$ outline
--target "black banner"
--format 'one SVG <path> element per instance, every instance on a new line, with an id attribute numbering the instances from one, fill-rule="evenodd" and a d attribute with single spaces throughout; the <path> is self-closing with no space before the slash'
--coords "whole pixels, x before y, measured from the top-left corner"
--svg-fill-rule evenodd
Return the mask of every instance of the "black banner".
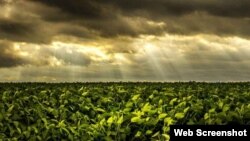
<path id="1" fill-rule="evenodd" d="M 213 141 L 221 140 L 230 138 L 230 139 L 242 141 L 250 141 L 250 126 L 248 125 L 171 125 L 170 128 L 170 141 L 174 141 L 195 140 L 209 139 Z"/>

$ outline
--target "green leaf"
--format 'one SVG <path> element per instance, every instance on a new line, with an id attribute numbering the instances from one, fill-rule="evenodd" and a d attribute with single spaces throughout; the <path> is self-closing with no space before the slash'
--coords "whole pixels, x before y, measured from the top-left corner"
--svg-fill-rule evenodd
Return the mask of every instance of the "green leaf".
<path id="1" fill-rule="evenodd" d="M 46 118 L 42 118 L 42 120 L 46 126 L 48 123 Z"/>
<path id="2" fill-rule="evenodd" d="M 151 130 L 147 130 L 146 133 L 146 135 L 149 135 L 153 133 L 153 131 Z"/>
<path id="3" fill-rule="evenodd" d="M 137 131 L 136 135 L 135 136 L 135 137 L 139 137 L 143 134 L 142 133 L 141 131 Z"/>
<path id="4" fill-rule="evenodd" d="M 110 137 L 108 136 L 103 138 L 105 139 L 103 140 L 108 141 L 112 141 L 114 140 Z"/>
<path id="5" fill-rule="evenodd" d="M 150 119 L 144 124 L 152 126 L 156 126 L 159 120 L 158 118 L 152 118 Z"/>
<path id="6" fill-rule="evenodd" d="M 163 100 L 161 99 L 160 99 L 158 104 L 161 105 L 163 104 Z"/>
<path id="7" fill-rule="evenodd" d="M 17 130 L 20 135 L 22 133 L 20 128 L 18 127 L 17 126 Z"/>
<path id="8" fill-rule="evenodd" d="M 19 126 L 19 123 L 16 121 L 13 122 L 16 128 L 17 127 Z"/>
<path id="9" fill-rule="evenodd" d="M 64 120 L 63 120 L 59 122 L 58 126 L 61 128 L 62 128 L 66 127 L 66 123 L 65 125 Z"/>
<path id="10" fill-rule="evenodd" d="M 139 117 L 133 117 L 132 119 L 131 117 L 131 122 L 134 123 L 142 123 L 142 119 Z"/>
<path id="11" fill-rule="evenodd" d="M 147 112 L 151 110 L 151 105 L 148 103 L 147 103 L 143 106 L 142 110 L 143 112 Z"/>
<path id="12" fill-rule="evenodd" d="M 14 108 L 14 105 L 12 105 L 8 108 L 7 112 L 10 113 L 11 113 Z"/>
<path id="13" fill-rule="evenodd" d="M 171 117 L 167 117 L 164 119 L 164 123 L 168 125 L 171 125 L 174 121 Z"/>
<path id="14" fill-rule="evenodd" d="M 123 121 L 123 115 L 118 119 L 117 124 L 120 125 L 121 125 Z"/>
<path id="15" fill-rule="evenodd" d="M 104 109 L 100 108 L 96 108 L 95 110 L 99 112 L 103 112 L 102 113 L 106 112 Z"/>
<path id="16" fill-rule="evenodd" d="M 114 118 L 113 117 L 109 117 L 107 121 L 108 124 L 112 124 L 114 120 Z"/>
<path id="17" fill-rule="evenodd" d="M 30 131 L 24 131 L 23 133 L 27 139 L 28 138 L 30 137 Z"/>
<path id="18" fill-rule="evenodd" d="M 43 139 L 39 136 L 36 136 L 36 138 L 40 141 Z"/>
<path id="19" fill-rule="evenodd" d="M 204 116 L 205 121 L 206 120 L 209 119 L 209 114 L 207 112 Z"/>
<path id="20" fill-rule="evenodd" d="M 221 110 L 224 104 L 222 101 L 220 101 L 219 100 L 218 105 Z"/>
<path id="21" fill-rule="evenodd" d="M 190 108 L 191 107 L 187 107 L 184 109 L 184 113 L 188 113 L 187 112 Z"/>
<path id="22" fill-rule="evenodd" d="M 62 128 L 62 130 L 64 130 L 67 134 L 68 136 L 70 133 L 67 128 Z"/>
<path id="23" fill-rule="evenodd" d="M 140 96 L 140 94 L 136 94 L 138 95 L 134 95 L 132 98 L 133 101 L 136 101 Z"/>
<path id="24" fill-rule="evenodd" d="M 143 111 L 135 110 L 135 111 L 131 113 L 137 116 L 140 117 L 144 115 L 144 112 Z"/>
<path id="25" fill-rule="evenodd" d="M 179 119 L 183 119 L 185 116 L 185 114 L 183 113 L 176 113 L 175 116 L 175 118 Z"/>
<path id="26" fill-rule="evenodd" d="M 75 136 L 79 135 L 79 134 L 76 130 L 75 131 L 76 127 L 71 127 L 69 128 L 70 130 L 73 134 Z"/>
<path id="27" fill-rule="evenodd" d="M 162 136 L 166 139 L 164 140 L 169 141 L 170 140 L 170 136 L 166 134 L 162 134 Z"/>
<path id="28" fill-rule="evenodd" d="M 154 95 L 152 94 L 148 97 L 151 99 L 155 98 L 154 97 Z"/>
<path id="29" fill-rule="evenodd" d="M 227 112 L 230 108 L 231 107 L 227 104 L 226 103 L 223 107 L 222 111 L 225 112 Z"/>
<path id="30" fill-rule="evenodd" d="M 38 133 L 38 129 L 35 127 L 33 127 L 35 133 L 37 134 Z"/>
<path id="31" fill-rule="evenodd" d="M 155 133 L 152 137 L 155 137 L 159 135 L 161 133 L 159 131 Z"/>
<path id="32" fill-rule="evenodd" d="M 131 110 L 131 108 L 126 108 L 122 111 L 125 112 L 130 112 Z"/>
<path id="33" fill-rule="evenodd" d="M 151 116 L 152 116 L 158 112 L 156 108 L 155 110 L 151 110 L 147 113 Z"/>
<path id="34" fill-rule="evenodd" d="M 127 102 L 125 106 L 126 108 L 130 108 L 133 107 L 133 103 L 131 102 Z"/>
<path id="35" fill-rule="evenodd" d="M 159 115 L 158 118 L 161 119 L 165 118 L 167 115 L 166 113 L 163 113 Z"/>
<path id="36" fill-rule="evenodd" d="M 177 98 L 173 98 L 170 102 L 171 103 L 169 103 L 172 107 L 174 104 L 177 100 Z"/>
<path id="37" fill-rule="evenodd" d="M 215 108 L 213 108 L 209 110 L 209 113 L 214 113 L 215 112 Z"/>

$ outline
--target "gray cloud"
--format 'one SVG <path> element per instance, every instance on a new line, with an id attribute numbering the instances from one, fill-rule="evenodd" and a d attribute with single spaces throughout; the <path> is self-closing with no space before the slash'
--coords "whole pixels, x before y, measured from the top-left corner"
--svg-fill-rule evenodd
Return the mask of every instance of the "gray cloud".
<path id="1" fill-rule="evenodd" d="M 250 9 L 249 11 L 250 2 L 247 0 L 241 0 L 237 1 L 233 0 L 207 0 L 203 1 L 197 0 L 142 0 L 106 0 L 108 1 L 95 0 L 91 1 L 87 0 L 79 0 L 75 1 L 67 0 L 60 0 L 51 1 L 47 0 L 43 1 L 37 0 L 33 0 L 42 3 L 55 9 L 59 9 L 62 20 L 61 22 L 67 22 L 67 17 L 72 21 L 77 21 L 78 25 L 86 27 L 98 32 L 104 37 L 114 37 L 123 35 L 134 37 L 143 34 L 147 34 L 158 35 L 166 32 L 174 34 L 198 34 L 200 33 L 213 34 L 225 36 L 231 36 L 235 35 L 238 36 L 249 37 L 249 26 Z M 156 22 L 164 22 L 167 26 L 160 28 L 151 26 L 144 24 L 149 20 Z M 51 18 L 47 19 L 45 14 L 45 20 L 54 19 L 58 19 L 58 15 L 49 14 Z M 135 21 L 137 17 L 142 18 L 136 23 L 130 21 Z M 123 20 L 127 18 L 129 20 Z M 76 33 L 75 31 L 70 33 Z"/>
<path id="2" fill-rule="evenodd" d="M 188 35 L 199 34 L 203 33 L 208 34 L 213 34 L 223 36 L 240 36 L 245 38 L 249 38 L 249 33 L 250 27 L 248 26 L 250 22 L 249 16 L 250 12 L 249 8 L 250 4 L 249 0 L 241 0 L 237 1 L 233 0 L 207 0 L 203 1 L 197 0 L 153 0 L 109 0 L 105 1 L 95 0 L 91 1 L 87 0 L 75 0 L 77 1 L 65 0 L 18 0 L 3 6 L 11 9 L 7 18 L 0 14 L 0 38 L 5 39 L 22 42 L 43 43 L 49 43 L 57 36 L 61 35 L 95 39 L 100 36 L 106 38 L 115 38 L 121 36 L 137 37 L 144 34 L 149 35 L 161 35 L 165 33 Z M 3 13 L 8 12 L 3 7 Z"/>
<path id="3" fill-rule="evenodd" d="M 90 57 L 82 53 L 78 52 L 74 50 L 72 50 L 69 52 L 68 53 L 66 48 L 60 48 L 60 50 L 56 49 L 55 50 L 51 50 L 49 51 L 51 56 L 53 56 L 60 60 L 64 61 L 65 63 L 69 65 L 86 66 L 90 65 L 91 61 L 93 61 L 89 58 Z"/>
<path id="4" fill-rule="evenodd" d="M 43 31 L 43 27 L 39 25 L 40 24 L 34 21 L 32 22 L 19 21 L 3 19 L 0 19 L 0 39 L 5 39 L 20 42 L 40 43 L 46 43 L 50 42 L 50 33 L 46 32 L 46 30 Z"/>
<path id="5" fill-rule="evenodd" d="M 250 3 L 248 0 L 237 0 L 239 1 L 231 0 L 198 0 L 118 0 L 120 1 L 114 0 L 108 0 L 108 3 L 120 8 L 124 11 L 128 13 L 132 13 L 138 11 L 143 11 L 147 13 L 154 15 L 152 16 L 161 15 L 171 15 L 178 16 L 188 14 L 196 11 L 200 11 L 208 13 L 212 15 L 226 17 L 237 17 L 235 18 L 249 17 L 250 13 L 249 9 Z M 107 3 L 107 1 L 98 0 L 98 1 L 103 3 Z"/>
<path id="6" fill-rule="evenodd" d="M 13 46 L 10 42 L 4 41 L 0 41 L 0 51 L 1 49 L 0 56 L 0 68 L 14 67 L 26 64 L 28 63 L 28 60 L 25 59 L 15 54 L 13 50 Z"/>
<path id="7" fill-rule="evenodd" d="M 4 39 L 9 40 L 16 42 L 22 42 L 42 44 L 50 44 L 54 37 L 61 35 L 66 35 L 79 37 L 84 38 L 94 37 L 86 27 L 77 25 L 74 22 L 70 23 L 69 18 L 73 16 L 68 16 L 59 10 L 52 8 L 36 3 L 32 2 L 29 0 L 17 0 L 17 1 L 6 4 L 0 8 L 2 12 L 0 15 L 0 39 Z M 63 18 L 61 17 L 68 17 L 63 19 L 63 21 L 59 21 L 55 22 L 52 20 L 57 20 L 57 17 Z"/>
<path id="8" fill-rule="evenodd" d="M 56 65 L 57 62 L 60 61 L 66 65 L 77 66 L 88 66 L 91 62 L 92 61 L 88 55 L 80 52 L 75 51 L 77 50 L 71 49 L 69 53 L 68 51 L 68 47 L 62 47 L 58 49 L 52 48 L 49 46 L 42 46 L 39 50 L 35 49 L 33 48 L 35 48 L 34 44 L 28 45 L 30 44 L 22 45 L 17 45 L 20 47 L 16 48 L 15 48 L 13 42 L 9 41 L 0 40 L 0 68 L 8 68 L 22 66 L 30 66 L 28 65 L 40 67 L 41 66 L 52 66 Z M 21 54 L 26 54 L 24 55 Z"/>
<path id="9" fill-rule="evenodd" d="M 120 1 L 114 0 L 105 0 L 107 1 L 99 0 L 91 0 L 93 1 L 85 0 L 77 0 L 73 2 L 70 0 L 52 0 L 54 1 L 46 0 L 41 1 L 39 0 L 33 0 L 38 1 L 46 4 L 52 6 L 56 7 L 70 14 L 86 18 L 98 18 L 96 19 L 103 18 L 114 17 L 114 13 L 110 12 L 107 8 L 113 7 L 114 9 L 118 9 L 122 10 L 122 12 L 130 14 L 136 13 L 136 11 L 143 11 L 148 13 L 152 13 L 154 15 L 182 15 L 191 13 L 197 11 L 202 11 L 216 16 L 229 17 L 249 17 L 250 13 L 249 9 L 250 3 L 248 0 L 237 0 L 239 1 L 231 0 L 203 0 L 205 1 L 197 0 L 118 0 Z"/>

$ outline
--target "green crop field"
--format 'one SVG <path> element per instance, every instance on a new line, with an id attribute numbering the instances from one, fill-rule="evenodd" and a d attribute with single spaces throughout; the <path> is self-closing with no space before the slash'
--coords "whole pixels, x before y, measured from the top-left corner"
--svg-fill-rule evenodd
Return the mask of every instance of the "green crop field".
<path id="1" fill-rule="evenodd" d="M 226 124 L 250 124 L 250 83 L 200 83 L 192 82 L 184 83 L 181 82 L 177 83 L 63 83 L 57 84 L 35 83 L 0 83 L 0 140 L 6 141 L 19 140 L 39 140 L 43 141 L 50 140 L 56 140 L 88 141 L 95 140 L 99 141 L 112 140 L 119 141 L 132 140 L 169 140 L 169 133 L 170 125 L 175 124 L 201 124 L 209 125 L 213 124 L 217 125 Z"/>

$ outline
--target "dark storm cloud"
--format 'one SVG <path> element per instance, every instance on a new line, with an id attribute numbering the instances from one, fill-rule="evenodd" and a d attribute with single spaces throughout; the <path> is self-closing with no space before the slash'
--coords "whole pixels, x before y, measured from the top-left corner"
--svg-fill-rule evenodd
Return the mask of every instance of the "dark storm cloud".
<path id="1" fill-rule="evenodd" d="M 94 33 L 89 33 L 93 31 L 91 31 L 81 24 L 77 25 L 78 20 L 71 15 L 61 11 L 57 8 L 53 8 L 26 0 L 22 1 L 23 0 L 17 0 L 17 1 L 9 3 L 4 2 L 4 5 L 0 6 L 0 11 L 3 13 L 0 13 L 0 39 L 4 39 L 16 42 L 22 42 L 42 44 L 48 44 L 52 41 L 55 36 L 62 35 L 66 35 L 79 37 L 86 38 L 91 38 L 96 37 Z M 72 21 L 69 19 L 74 19 Z"/>
<path id="2" fill-rule="evenodd" d="M 153 13 L 154 16 L 159 15 L 167 15 L 165 14 L 174 15 L 182 15 L 191 13 L 197 11 L 203 11 L 213 15 L 227 17 L 249 17 L 250 15 L 250 9 L 249 11 L 250 1 L 248 0 L 195 0 L 109 0 L 105 1 L 99 0 L 98 1 L 103 3 L 107 3 L 107 2 L 116 6 L 129 13 L 131 13 L 131 11 L 145 11 L 149 13 Z"/>
<path id="3" fill-rule="evenodd" d="M 94 31 L 96 36 L 109 37 L 114 37 L 122 35 L 134 37 L 142 34 L 159 35 L 165 32 L 176 34 L 197 34 L 202 33 L 209 34 L 213 34 L 225 36 L 235 36 L 249 37 L 249 26 L 250 9 L 249 11 L 250 1 L 248 0 L 237 0 L 239 1 L 231 0 L 105 0 L 107 1 L 99 0 L 74 0 L 76 1 L 68 0 L 30 0 L 41 3 L 51 8 L 57 9 L 57 13 L 44 14 L 41 10 L 40 13 L 45 20 L 52 22 L 66 22 L 72 24 L 72 29 L 68 32 L 64 33 L 78 36 L 82 34 L 74 30 L 74 25 L 82 26 Z M 147 24 L 147 20 L 158 22 L 162 22 L 168 25 L 163 27 L 151 26 Z M 138 18 L 142 18 L 136 23 L 132 22 Z"/>
<path id="4" fill-rule="evenodd" d="M 0 39 L 6 39 L 19 42 L 23 42 L 40 43 L 46 43 L 50 41 L 49 35 L 45 36 L 45 33 L 43 33 L 42 29 L 39 25 L 35 23 L 22 21 L 18 21 L 6 19 L 0 19 Z"/>
<path id="5" fill-rule="evenodd" d="M 106 9 L 103 6 L 103 4 L 99 4 L 96 0 L 73 0 L 75 1 L 69 0 L 32 0 L 35 1 L 40 2 L 50 6 L 53 6 L 58 8 L 65 12 L 66 12 L 73 15 L 74 16 L 78 16 L 82 18 L 93 19 L 107 18 L 112 16 L 111 12 Z"/>
<path id="6" fill-rule="evenodd" d="M 28 63 L 28 61 L 15 54 L 14 55 L 13 46 L 10 42 L 4 41 L 0 41 L 0 51 L 1 49 L 0 56 L 0 68 L 14 67 L 23 65 L 27 63 Z"/>
<path id="7" fill-rule="evenodd" d="M 87 0 L 23 0 L 25 1 L 18 0 L 5 5 L 11 8 L 11 13 L 8 18 L 0 17 L 0 38 L 20 42 L 43 43 L 49 43 L 57 36 L 63 35 L 81 38 L 86 38 L 95 39 L 99 37 L 110 38 L 114 38 L 120 36 L 138 37 L 140 35 L 161 35 L 165 33 L 186 35 L 201 34 L 213 34 L 223 36 L 239 36 L 249 38 L 250 34 L 250 19 L 249 0 L 168 0 Z M 163 22 L 162 26 L 156 25 Z M 153 24 L 148 23 L 150 20 Z"/>
<path id="8" fill-rule="evenodd" d="M 120 8 L 110 3 L 104 3 L 94 0 L 95 1 L 83 0 L 78 0 L 74 1 L 66 0 L 53 0 L 55 1 L 46 0 L 42 1 L 38 0 L 32 0 L 30 1 L 42 3 L 47 6 L 50 7 L 51 14 L 44 14 L 41 9 L 37 12 L 42 16 L 43 20 L 56 23 L 60 22 L 61 23 L 67 23 L 71 24 L 70 29 L 64 29 L 59 33 L 70 34 L 78 37 L 87 32 L 81 32 L 75 28 L 75 25 L 79 27 L 80 26 L 85 27 L 95 32 L 88 33 L 98 36 L 107 37 L 128 36 L 135 37 L 141 34 L 160 34 L 164 32 L 163 28 L 149 26 L 149 25 L 145 23 L 146 19 L 139 21 L 135 24 L 130 22 L 137 19 L 133 17 L 124 17 L 121 12 Z M 51 9 L 54 8 L 54 11 Z M 47 13 L 46 11 L 43 12 Z"/>
<path id="9" fill-rule="evenodd" d="M 75 1 L 69 0 L 32 0 L 34 1 L 38 1 L 46 4 L 52 6 L 59 8 L 63 11 L 70 13 L 77 16 L 88 18 L 105 18 L 110 17 L 115 13 L 110 12 L 107 6 L 122 10 L 125 13 L 132 13 L 136 11 L 143 11 L 154 14 L 154 16 L 159 15 L 167 15 L 165 14 L 174 15 L 181 15 L 190 13 L 196 11 L 203 11 L 217 16 L 236 17 L 250 17 L 250 9 L 249 11 L 250 1 L 248 0 L 190 0 L 104 0 L 106 1 L 100 0 L 73 0 Z M 118 11 L 113 11 L 116 12 Z"/>

